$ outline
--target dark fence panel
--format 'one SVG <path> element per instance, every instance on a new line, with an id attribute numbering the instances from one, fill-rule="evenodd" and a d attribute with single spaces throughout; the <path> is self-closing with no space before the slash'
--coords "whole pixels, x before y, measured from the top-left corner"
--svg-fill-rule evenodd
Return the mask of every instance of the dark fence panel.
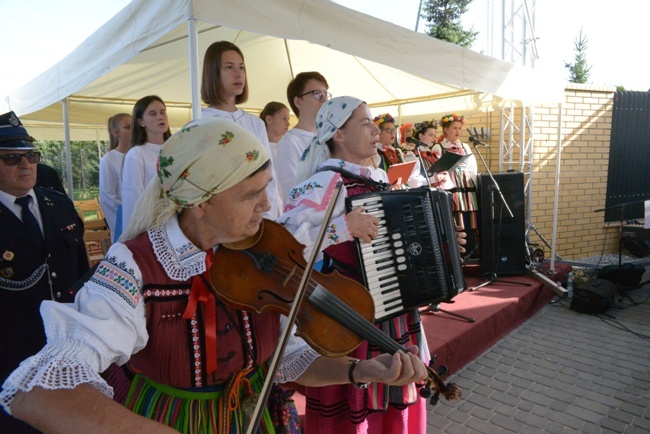
<path id="1" fill-rule="evenodd" d="M 644 217 L 644 206 L 643 201 L 650 199 L 650 92 L 624 91 L 615 93 L 614 98 L 606 199 L 605 222 L 625 220 L 630 220 Z"/>

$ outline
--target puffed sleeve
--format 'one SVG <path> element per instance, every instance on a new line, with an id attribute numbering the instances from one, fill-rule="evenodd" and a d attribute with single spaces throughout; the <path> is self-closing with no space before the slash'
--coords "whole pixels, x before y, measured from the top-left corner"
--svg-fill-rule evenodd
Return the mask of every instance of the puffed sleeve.
<path id="1" fill-rule="evenodd" d="M 112 389 L 99 374 L 108 368 L 111 363 L 123 364 L 135 353 L 144 348 L 148 339 L 143 301 L 141 291 L 142 285 L 141 274 L 129 249 L 121 243 L 115 243 L 111 248 L 94 273 L 77 294 L 74 303 L 59 303 L 45 300 L 41 306 L 41 314 L 45 328 L 47 343 L 39 353 L 25 360 L 6 380 L 0 393 L 0 404 L 9 412 L 14 395 L 18 390 L 29 391 L 36 386 L 48 389 L 73 388 L 86 382 L 112 398 Z"/>
<path id="2" fill-rule="evenodd" d="M 309 257 L 317 241 L 319 231 L 324 219 L 326 210 L 335 189 L 336 184 L 341 178 L 340 174 L 326 171 L 318 173 L 292 189 L 289 194 L 288 201 L 285 207 L 285 213 L 276 220 L 288 229 L 298 241 L 306 246 L 304 253 L 305 257 Z M 321 249 L 323 250 L 332 245 L 352 240 L 353 238 L 349 231 L 346 220 L 345 200 L 346 194 L 344 186 L 335 205 L 331 220 L 327 228 Z"/>

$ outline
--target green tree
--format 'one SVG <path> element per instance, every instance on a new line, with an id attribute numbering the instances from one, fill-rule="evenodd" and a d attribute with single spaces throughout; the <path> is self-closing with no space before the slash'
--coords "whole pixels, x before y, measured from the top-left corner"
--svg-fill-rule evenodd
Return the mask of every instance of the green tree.
<path id="1" fill-rule="evenodd" d="M 71 141 L 71 155 L 73 186 L 75 190 L 80 192 L 80 196 L 85 198 L 91 190 L 96 191 L 99 185 L 99 154 L 97 142 L 91 141 Z M 61 141 L 37 141 L 36 145 L 41 153 L 41 162 L 54 168 L 58 173 L 67 188 L 67 174 L 66 170 L 65 143 Z M 106 144 L 100 141 L 100 145 L 102 156 L 106 151 Z"/>
<path id="2" fill-rule="evenodd" d="M 578 38 L 574 42 L 575 58 L 573 64 L 565 62 L 565 67 L 569 69 L 569 81 L 572 83 L 586 83 L 589 79 L 591 67 L 587 63 L 586 57 L 587 41 L 586 35 L 583 35 L 583 31 L 581 27 Z"/>
<path id="3" fill-rule="evenodd" d="M 473 0 L 425 0 L 421 17 L 426 20 L 428 28 L 427 34 L 436 38 L 442 40 L 467 48 L 471 47 L 479 32 L 473 32 L 473 27 L 468 30 L 464 30 L 460 22 L 461 16 L 467 11 L 468 6 Z"/>

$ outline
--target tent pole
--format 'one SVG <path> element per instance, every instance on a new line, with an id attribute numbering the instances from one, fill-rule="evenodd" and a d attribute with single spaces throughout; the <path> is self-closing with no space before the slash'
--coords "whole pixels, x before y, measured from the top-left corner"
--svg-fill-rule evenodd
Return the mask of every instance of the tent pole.
<path id="1" fill-rule="evenodd" d="M 558 207 L 559 199 L 560 176 L 562 137 L 562 103 L 558 103 L 558 117 L 557 140 L 557 154 L 556 163 L 555 184 L 554 201 L 553 218 L 551 257 L 549 272 L 553 273 L 555 269 L 556 236 L 557 230 Z"/>
<path id="2" fill-rule="evenodd" d="M 197 22 L 195 18 L 189 18 L 188 23 L 189 59 L 190 71 L 191 100 L 192 104 L 192 120 L 201 119 L 200 81 L 199 72 L 199 58 Z"/>
<path id="3" fill-rule="evenodd" d="M 66 157 L 66 172 L 68 191 L 68 195 L 70 199 L 74 201 L 74 194 L 72 172 L 71 149 L 70 137 L 69 118 L 69 98 L 67 97 L 62 100 L 62 108 L 64 128 L 65 153 Z"/>

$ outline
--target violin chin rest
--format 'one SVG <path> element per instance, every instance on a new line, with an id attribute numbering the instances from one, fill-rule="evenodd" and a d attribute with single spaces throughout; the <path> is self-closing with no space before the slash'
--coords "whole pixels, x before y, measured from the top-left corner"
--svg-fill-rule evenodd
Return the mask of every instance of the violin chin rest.
<path id="1" fill-rule="evenodd" d="M 256 234 L 252 236 L 245 238 L 242 240 L 230 243 L 223 243 L 222 246 L 229 249 L 234 250 L 244 250 L 250 248 L 256 244 L 261 238 L 263 233 L 265 221 L 267 219 L 263 219 Z"/>

